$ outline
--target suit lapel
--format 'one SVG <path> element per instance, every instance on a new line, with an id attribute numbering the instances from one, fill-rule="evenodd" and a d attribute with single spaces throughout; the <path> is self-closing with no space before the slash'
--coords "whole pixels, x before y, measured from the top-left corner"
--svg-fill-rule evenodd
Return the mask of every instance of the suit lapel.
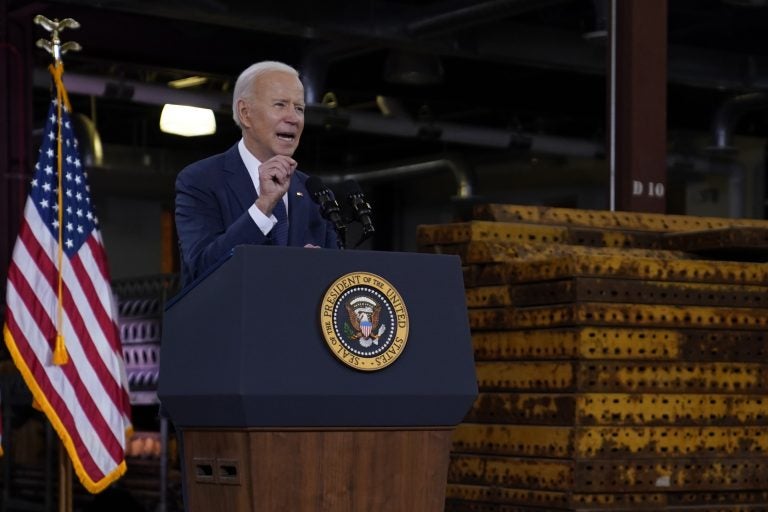
<path id="1" fill-rule="evenodd" d="M 237 143 L 236 144 L 225 153 L 224 170 L 226 182 L 232 193 L 237 199 L 243 211 L 247 210 L 254 203 L 257 196 L 253 183 L 247 170 L 239 154 Z"/>
<path id="2" fill-rule="evenodd" d="M 307 227 L 309 210 L 307 201 L 309 201 L 306 190 L 300 183 L 300 179 L 294 174 L 291 179 L 291 182 L 288 193 L 288 199 L 289 207 L 288 211 L 289 219 L 289 227 L 288 246 L 304 245 L 302 227 Z"/>

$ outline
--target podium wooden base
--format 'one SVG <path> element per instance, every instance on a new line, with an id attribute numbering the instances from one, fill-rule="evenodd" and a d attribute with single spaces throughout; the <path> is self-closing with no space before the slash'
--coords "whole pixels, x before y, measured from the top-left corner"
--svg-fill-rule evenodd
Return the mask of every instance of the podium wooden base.
<path id="1" fill-rule="evenodd" d="M 329 431 L 183 430 L 184 459 L 188 502 L 185 509 L 189 512 L 209 512 L 216 511 L 239 512 L 440 512 L 444 510 L 446 484 L 452 430 L 339 430 Z"/>

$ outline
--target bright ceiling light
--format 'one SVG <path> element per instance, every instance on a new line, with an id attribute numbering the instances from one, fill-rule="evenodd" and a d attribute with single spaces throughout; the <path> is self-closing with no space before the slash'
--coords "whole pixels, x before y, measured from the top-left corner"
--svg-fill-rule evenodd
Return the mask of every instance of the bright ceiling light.
<path id="1" fill-rule="evenodd" d="M 209 135 L 215 133 L 216 129 L 216 123 L 213 110 L 182 105 L 165 104 L 162 111 L 160 121 L 160 129 L 164 132 L 188 137 L 195 136 Z"/>
<path id="2" fill-rule="evenodd" d="M 207 82 L 209 78 L 201 76 L 192 76 L 170 81 L 167 84 L 171 87 L 177 89 L 188 88 L 197 86 Z"/>

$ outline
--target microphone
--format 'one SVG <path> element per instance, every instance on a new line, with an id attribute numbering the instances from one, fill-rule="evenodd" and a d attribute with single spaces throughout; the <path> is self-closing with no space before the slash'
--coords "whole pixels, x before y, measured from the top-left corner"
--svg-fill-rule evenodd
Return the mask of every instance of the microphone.
<path id="1" fill-rule="evenodd" d="M 351 213 L 350 217 L 359 221 L 362 225 L 363 230 L 361 238 L 357 245 L 359 245 L 374 234 L 375 230 L 372 220 L 372 213 L 370 204 L 366 200 L 362 191 L 359 185 L 356 181 L 350 179 L 341 183 L 340 188 L 341 193 L 345 196 L 346 205 Z"/>
<path id="2" fill-rule="evenodd" d="M 321 179 L 315 176 L 310 176 L 305 183 L 307 189 L 311 197 L 320 207 L 321 216 L 332 223 L 337 233 L 339 247 L 343 249 L 345 241 L 346 226 L 342 218 L 340 207 L 335 198 L 332 191 L 323 183 Z"/>

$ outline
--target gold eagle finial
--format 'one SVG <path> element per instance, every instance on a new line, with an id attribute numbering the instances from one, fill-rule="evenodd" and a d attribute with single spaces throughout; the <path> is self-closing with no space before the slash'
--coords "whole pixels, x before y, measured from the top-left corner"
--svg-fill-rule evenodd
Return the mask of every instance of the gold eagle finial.
<path id="1" fill-rule="evenodd" d="M 51 20 L 42 15 L 36 15 L 33 20 L 35 24 L 42 26 L 46 31 L 51 32 L 51 36 L 50 40 L 40 39 L 36 41 L 36 46 L 45 50 L 52 55 L 55 61 L 60 61 L 63 54 L 69 51 L 77 51 L 81 50 L 81 46 L 77 42 L 71 41 L 61 44 L 60 33 L 66 28 L 77 29 L 81 25 L 75 20 L 71 18 L 66 18 L 60 21 L 57 19 Z"/>

